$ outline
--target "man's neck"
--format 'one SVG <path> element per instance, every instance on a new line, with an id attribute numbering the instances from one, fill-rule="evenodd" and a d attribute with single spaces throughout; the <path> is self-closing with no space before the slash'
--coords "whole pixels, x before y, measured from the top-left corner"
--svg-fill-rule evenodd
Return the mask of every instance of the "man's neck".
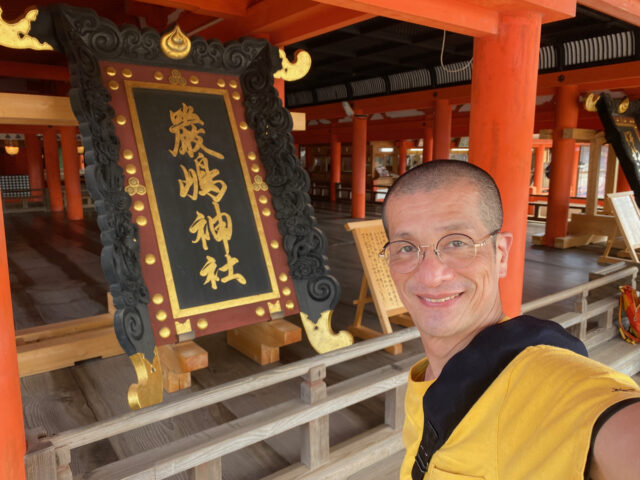
<path id="1" fill-rule="evenodd" d="M 422 335 L 422 343 L 429 362 L 425 374 L 425 381 L 434 380 L 437 378 L 448 361 L 456 354 L 465 348 L 477 334 L 489 326 L 496 324 L 503 320 L 505 316 L 500 307 L 499 312 L 489 315 L 485 321 L 479 322 L 477 328 L 472 331 L 458 337 L 449 337 L 441 338 Z"/>

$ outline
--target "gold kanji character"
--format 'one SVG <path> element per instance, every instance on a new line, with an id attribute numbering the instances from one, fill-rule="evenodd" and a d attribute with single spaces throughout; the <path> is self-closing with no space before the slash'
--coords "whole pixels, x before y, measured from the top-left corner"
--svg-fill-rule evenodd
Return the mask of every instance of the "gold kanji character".
<path id="1" fill-rule="evenodd" d="M 196 218 L 193 222 L 189 228 L 189 232 L 196 235 L 196 239 L 191 242 L 194 243 L 202 242 L 202 246 L 204 250 L 208 250 L 208 247 L 207 243 L 210 239 L 210 235 L 209 230 L 207 224 L 207 220 L 202 213 L 196 210 Z"/>
<path id="2" fill-rule="evenodd" d="M 194 111 L 193 107 L 182 103 L 182 109 L 175 111 L 170 111 L 170 117 L 172 125 L 168 129 L 175 136 L 173 149 L 169 150 L 174 157 L 179 153 L 182 155 L 186 153 L 191 158 L 202 149 L 209 154 L 220 159 L 225 158 L 222 154 L 206 147 L 203 140 L 202 135 L 206 133 L 204 129 L 197 126 L 205 124 Z"/>
<path id="3" fill-rule="evenodd" d="M 183 165 L 179 165 L 183 172 L 184 179 L 179 179 L 179 194 L 181 198 L 188 197 L 193 200 L 196 200 L 198 193 L 198 179 L 197 174 L 195 170 L 191 168 L 187 170 Z"/>
<path id="4" fill-rule="evenodd" d="M 234 266 L 238 263 L 238 259 L 234 257 L 227 253 L 225 256 L 227 263 L 219 268 L 219 272 L 227 272 L 227 275 L 221 279 L 221 283 L 226 283 L 232 280 L 235 280 L 242 285 L 246 285 L 246 280 L 244 276 L 239 273 L 234 272 Z"/>
<path id="5" fill-rule="evenodd" d="M 214 239 L 218 242 L 227 242 L 231 239 L 233 231 L 232 220 L 229 214 L 225 212 L 221 212 L 217 209 L 218 212 L 215 217 L 208 216 L 209 227 Z M 224 248 L 228 251 L 227 244 Z"/>
<path id="6" fill-rule="evenodd" d="M 205 264 L 200 271 L 200 276 L 205 278 L 203 285 L 210 283 L 213 290 L 217 290 L 217 283 L 220 279 L 217 273 L 217 261 L 213 257 L 206 255 L 207 260 Z"/>

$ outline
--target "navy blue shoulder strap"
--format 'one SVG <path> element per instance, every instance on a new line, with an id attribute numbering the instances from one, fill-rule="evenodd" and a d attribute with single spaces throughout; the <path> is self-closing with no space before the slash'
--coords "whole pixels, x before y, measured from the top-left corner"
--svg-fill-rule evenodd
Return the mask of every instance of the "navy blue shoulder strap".
<path id="1" fill-rule="evenodd" d="M 457 425 L 505 367 L 520 353 L 529 346 L 548 345 L 567 349 L 588 357 L 586 349 L 582 342 L 568 333 L 557 323 L 523 315 L 510 320 L 488 327 L 477 335 L 466 348 L 454 355 L 446 364 L 437 380 L 430 386 L 423 398 L 424 425 L 422 438 L 412 471 L 412 480 L 422 480 L 433 455 L 447 440 Z"/>

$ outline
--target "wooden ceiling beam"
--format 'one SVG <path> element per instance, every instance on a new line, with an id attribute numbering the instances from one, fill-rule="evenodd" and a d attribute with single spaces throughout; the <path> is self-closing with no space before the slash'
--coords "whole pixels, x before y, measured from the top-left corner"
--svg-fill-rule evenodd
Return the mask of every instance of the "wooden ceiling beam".
<path id="1" fill-rule="evenodd" d="M 490 34 L 496 34 L 498 30 L 499 16 L 497 11 L 469 2 L 458 0 L 443 0 L 424 2 L 417 2 L 413 0 L 316 0 L 322 3 L 361 11 L 377 16 L 382 16 L 472 36 L 484 36 Z"/>
<path id="2" fill-rule="evenodd" d="M 230 18 L 223 21 L 202 32 L 203 36 L 217 38 L 224 42 L 244 36 L 255 36 L 266 37 L 275 45 L 282 46 L 294 43 L 370 19 L 373 15 L 338 7 L 334 7 L 317 3 L 311 0 L 298 0 L 294 2 L 287 0 L 263 0 L 247 8 L 247 16 L 240 18 Z"/>
<path id="3" fill-rule="evenodd" d="M 636 0 L 578 0 L 579 4 L 606 14 L 612 17 L 619 19 L 636 26 L 640 26 L 640 3 Z"/>
<path id="4" fill-rule="evenodd" d="M 607 89 L 614 90 L 640 87 L 640 61 L 633 61 L 624 63 L 557 72 L 540 75 L 538 80 L 537 95 L 553 94 L 558 86 L 569 84 L 574 84 L 578 85 L 582 93 Z M 369 114 L 410 109 L 429 110 L 433 108 L 436 98 L 447 99 L 453 104 L 469 103 L 471 89 L 470 85 L 457 86 L 389 95 L 349 101 L 350 105 L 356 113 Z M 340 102 L 307 107 L 293 108 L 292 111 L 305 111 L 308 120 L 317 119 L 333 119 L 342 118 L 346 115 Z"/>
<path id="5" fill-rule="evenodd" d="M 248 0 L 144 0 L 140 3 L 146 3 L 159 6 L 188 11 L 195 13 L 212 17 L 242 17 L 247 15 L 247 9 Z"/>

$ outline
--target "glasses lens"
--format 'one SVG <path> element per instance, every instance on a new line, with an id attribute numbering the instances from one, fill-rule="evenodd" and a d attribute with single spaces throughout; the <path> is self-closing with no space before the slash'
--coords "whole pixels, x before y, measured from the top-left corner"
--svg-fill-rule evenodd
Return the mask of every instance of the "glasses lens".
<path id="1" fill-rule="evenodd" d="M 388 244 L 385 251 L 385 255 L 389 264 L 389 268 L 399 273 L 405 273 L 413 270 L 416 266 L 418 261 L 419 251 L 418 247 L 410 242 L 406 241 L 395 241 Z"/>
<path id="2" fill-rule="evenodd" d="M 454 268 L 460 268 L 469 265 L 474 258 L 476 253 L 476 248 L 473 239 L 463 234 L 453 234 L 442 237 L 436 246 L 440 259 L 448 266 Z"/>

